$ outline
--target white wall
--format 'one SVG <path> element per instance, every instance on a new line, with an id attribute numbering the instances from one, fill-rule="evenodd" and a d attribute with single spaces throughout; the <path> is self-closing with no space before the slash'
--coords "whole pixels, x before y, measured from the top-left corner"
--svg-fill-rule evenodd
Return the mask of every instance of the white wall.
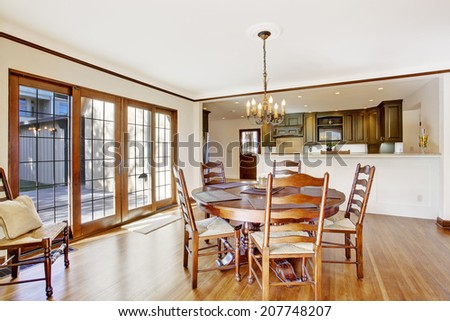
<path id="1" fill-rule="evenodd" d="M 440 139 L 439 130 L 439 108 L 440 104 L 439 95 L 439 85 L 440 79 L 438 78 L 432 80 L 409 96 L 403 99 L 403 115 L 405 116 L 403 119 L 403 134 L 404 152 L 419 152 L 418 142 L 419 128 L 417 120 L 417 115 L 422 123 L 422 128 L 425 128 L 429 136 L 429 152 L 435 153 L 439 153 L 439 143 Z"/>
<path id="2" fill-rule="evenodd" d="M 212 147 L 214 144 L 220 148 L 210 148 L 210 160 L 213 161 L 219 160 L 223 162 L 225 167 L 225 174 L 227 178 L 235 179 L 239 179 L 239 129 L 246 129 L 261 128 L 261 126 L 250 124 L 247 119 L 237 119 L 232 120 L 209 121 L 210 142 L 213 142 Z"/>
<path id="3" fill-rule="evenodd" d="M 419 128 L 419 124 L 421 116 L 421 104 L 418 104 L 415 109 L 407 110 L 403 110 L 403 149 L 405 153 L 417 153 L 421 151 L 418 144 L 418 136 L 420 131 Z"/>
<path id="4" fill-rule="evenodd" d="M 0 37 L 0 147 L 0 166 L 7 169 L 8 163 L 8 76 L 9 68 L 40 76 L 105 92 L 178 110 L 178 130 L 181 140 L 187 141 L 189 135 L 193 135 L 198 142 L 201 136 L 201 118 L 202 112 L 200 104 L 196 103 L 143 86 L 75 63 L 5 39 Z M 186 165 L 185 170 L 186 178 L 189 185 L 197 186 L 200 179 L 200 173 L 197 167 Z M 179 153 L 180 159 L 188 163 L 189 155 L 188 148 L 182 148 Z M 201 160 L 199 147 L 194 149 L 191 158 Z"/>

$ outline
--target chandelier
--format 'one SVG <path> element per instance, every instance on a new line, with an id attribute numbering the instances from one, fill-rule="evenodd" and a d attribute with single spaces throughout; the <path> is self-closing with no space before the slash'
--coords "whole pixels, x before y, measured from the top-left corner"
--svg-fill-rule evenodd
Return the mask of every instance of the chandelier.
<path id="1" fill-rule="evenodd" d="M 285 113 L 285 100 L 283 99 L 281 103 L 281 110 L 279 110 L 280 106 L 279 107 L 278 103 L 273 104 L 273 100 L 272 96 L 267 97 L 267 83 L 266 60 L 266 40 L 272 34 L 268 31 L 262 31 L 257 34 L 263 41 L 263 76 L 264 90 L 263 95 L 262 102 L 257 104 L 254 98 L 252 101 L 247 101 L 246 108 L 247 118 L 250 122 L 251 118 L 257 125 L 266 124 L 278 125 L 284 121 Z"/>

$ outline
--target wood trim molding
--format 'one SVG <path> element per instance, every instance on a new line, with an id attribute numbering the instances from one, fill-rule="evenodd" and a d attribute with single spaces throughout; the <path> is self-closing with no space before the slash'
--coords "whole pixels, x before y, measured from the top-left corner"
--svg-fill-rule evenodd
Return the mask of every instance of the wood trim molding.
<path id="1" fill-rule="evenodd" d="M 292 91 L 301 90 L 323 88 L 328 87 L 348 85 L 371 82 L 379 81 L 383 81 L 390 80 L 423 76 L 434 75 L 445 73 L 449 73 L 450 69 L 446 69 L 442 70 L 439 70 L 408 74 L 399 75 L 382 77 L 362 79 L 332 83 L 328 83 L 306 86 L 288 88 L 273 90 L 268 90 L 267 93 L 271 94 L 276 93 Z M 259 95 L 263 94 L 263 91 L 259 91 L 257 92 L 253 92 L 213 97 L 196 99 L 195 102 L 202 102 L 212 100 L 232 98 L 246 96 Z"/>
<path id="2" fill-rule="evenodd" d="M 194 102 L 203 102 L 213 100 L 234 98 L 238 97 L 263 94 L 262 91 L 242 93 L 222 96 L 218 96 L 194 99 L 170 91 L 133 78 L 90 63 L 73 57 L 56 51 L 31 42 L 0 31 L 0 38 L 4 38 L 9 40 L 47 53 L 82 65 L 111 75 L 155 90 L 161 91 L 161 92 Z M 347 85 L 370 82 L 416 77 L 431 75 L 435 75 L 445 73 L 449 73 L 450 69 L 444 69 L 442 70 L 438 70 L 391 76 L 371 78 L 339 82 L 313 85 L 272 90 L 266 92 L 271 94 L 275 93 L 301 90 L 322 88 L 327 87 Z"/>
<path id="3" fill-rule="evenodd" d="M 440 228 L 446 229 L 450 229 L 450 220 L 445 220 L 439 217 L 438 216 L 436 223 Z"/>
<path id="4" fill-rule="evenodd" d="M 4 38 L 9 40 L 29 47 L 61 58 L 93 69 L 128 81 L 159 91 L 184 99 L 194 102 L 194 100 L 190 98 L 170 91 L 150 84 L 136 79 L 110 70 L 90 63 L 73 57 L 39 45 L 17 37 L 11 35 L 0 31 L 0 38 Z"/>

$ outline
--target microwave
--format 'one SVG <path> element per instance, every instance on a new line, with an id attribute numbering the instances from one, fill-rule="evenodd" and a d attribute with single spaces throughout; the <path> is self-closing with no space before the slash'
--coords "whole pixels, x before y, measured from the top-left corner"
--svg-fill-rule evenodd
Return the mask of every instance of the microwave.
<path id="1" fill-rule="evenodd" d="M 322 126 L 318 127 L 318 141 L 321 142 L 341 141 L 343 137 L 343 129 L 342 125 L 336 125 L 334 126 Z"/>

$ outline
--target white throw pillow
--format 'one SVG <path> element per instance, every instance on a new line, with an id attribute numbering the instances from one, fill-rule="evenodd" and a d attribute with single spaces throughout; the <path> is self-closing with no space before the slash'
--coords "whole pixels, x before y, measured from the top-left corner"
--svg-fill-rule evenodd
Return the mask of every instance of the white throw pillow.
<path id="1" fill-rule="evenodd" d="M 18 197 L 14 200 L 9 200 L 0 202 L 0 226 L 2 226 L 7 239 L 13 239 L 30 231 L 42 226 L 42 222 L 37 212 L 33 202 L 29 196 L 24 195 Z"/>

